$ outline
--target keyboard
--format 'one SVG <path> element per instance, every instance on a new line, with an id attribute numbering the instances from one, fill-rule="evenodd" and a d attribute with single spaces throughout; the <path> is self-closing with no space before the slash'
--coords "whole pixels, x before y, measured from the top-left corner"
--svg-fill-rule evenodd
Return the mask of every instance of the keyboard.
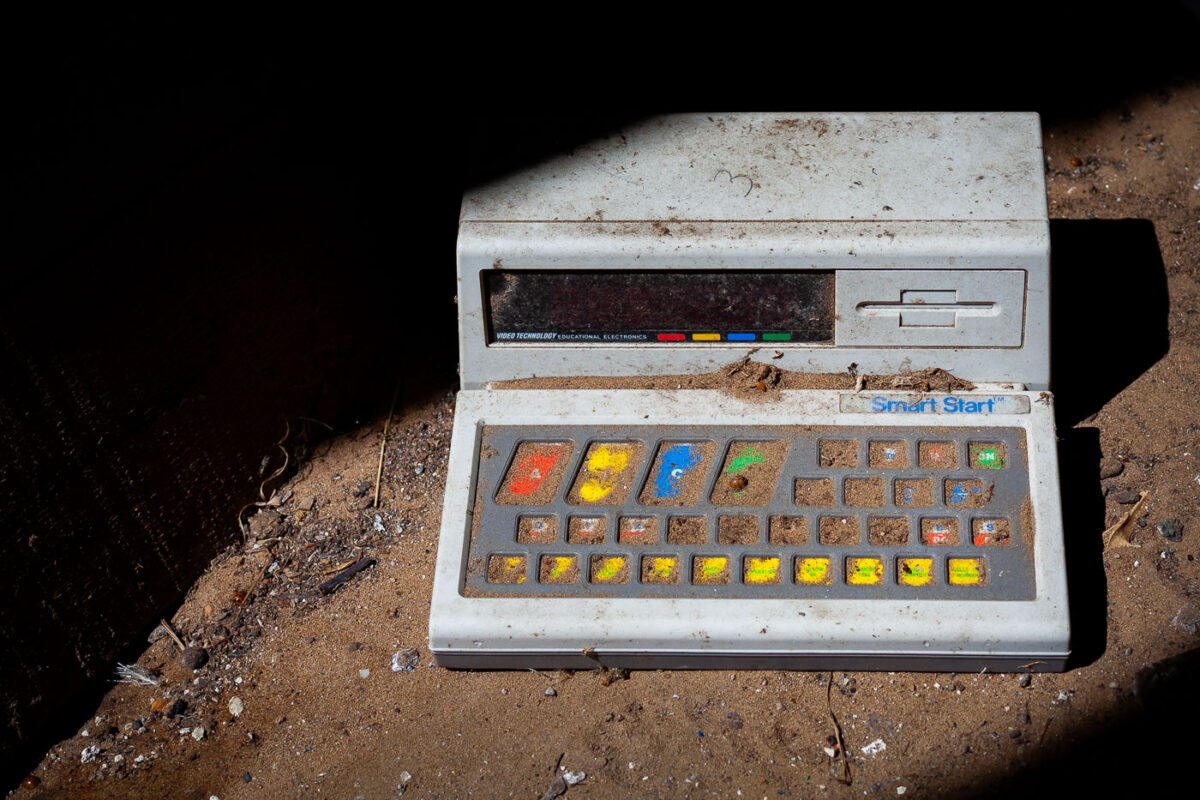
<path id="1" fill-rule="evenodd" d="M 752 426 L 633 426 L 617 431 L 578 426 L 485 427 L 466 579 L 468 595 L 606 597 L 744 597 L 1033 599 L 1034 590 L 1025 441 L 1021 429 L 980 427 L 922 431 L 916 428 L 815 426 L 791 431 Z"/>
<path id="2" fill-rule="evenodd" d="M 714 658 L 742 664 L 814 663 L 922 665 L 1014 665 L 1014 659 L 1060 669 L 1066 650 L 1063 576 L 1045 565 L 1062 559 L 1056 480 L 1046 485 L 1046 426 L 1050 408 L 1031 394 L 1004 394 L 1009 413 L 866 412 L 861 395 L 832 391 L 796 391 L 779 401 L 755 403 L 703 390 L 666 400 L 660 392 L 463 392 L 456 413 L 471 421 L 455 431 L 451 466 L 470 475 L 463 519 L 445 518 L 440 551 L 454 553 L 436 577 L 431 639 L 440 661 L 477 665 L 524 656 L 532 661 L 577 664 L 585 657 L 629 665 L 712 666 Z M 446 605 L 489 618 L 470 640 L 448 648 L 435 635 L 462 623 Z M 966 630 L 990 652 L 968 652 L 954 640 Z M 573 623 L 577 648 L 556 649 Z M 1049 623 L 1056 643 L 1039 642 L 1037 629 Z M 542 405 L 541 424 L 530 424 L 531 405 Z M 454 461 L 469 451 L 469 469 Z"/>

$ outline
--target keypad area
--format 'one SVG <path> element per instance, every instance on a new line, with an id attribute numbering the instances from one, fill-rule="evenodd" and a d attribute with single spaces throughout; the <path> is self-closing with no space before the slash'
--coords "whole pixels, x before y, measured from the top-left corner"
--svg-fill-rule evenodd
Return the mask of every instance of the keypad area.
<path id="1" fill-rule="evenodd" d="M 1018 428 L 964 427 L 862 427 L 646 426 L 615 429 L 592 426 L 489 426 L 481 431 L 463 594 L 469 596 L 864 598 L 1023 600 L 1034 598 L 1033 536 L 1024 432 Z"/>

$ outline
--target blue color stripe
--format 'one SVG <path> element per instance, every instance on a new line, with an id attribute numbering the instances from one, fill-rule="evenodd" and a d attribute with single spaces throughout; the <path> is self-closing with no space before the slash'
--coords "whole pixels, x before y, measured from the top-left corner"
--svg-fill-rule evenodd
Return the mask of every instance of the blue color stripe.
<path id="1" fill-rule="evenodd" d="M 754 341 L 756 336 L 754 333 L 729 333 L 727 336 L 727 340 L 732 341 Z"/>

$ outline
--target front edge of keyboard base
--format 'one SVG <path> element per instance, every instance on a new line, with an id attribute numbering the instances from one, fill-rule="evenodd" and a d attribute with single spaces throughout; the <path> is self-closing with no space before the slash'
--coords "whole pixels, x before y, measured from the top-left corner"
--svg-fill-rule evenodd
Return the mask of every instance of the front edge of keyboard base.
<path id="1" fill-rule="evenodd" d="M 433 651 L 437 666 L 459 669 L 596 669 L 601 667 L 637 669 L 728 669 L 751 670 L 780 669 L 810 671 L 838 669 L 850 671 L 987 672 L 1063 672 L 1070 652 L 997 654 L 980 653 L 850 652 L 709 652 L 705 653 L 610 651 L 542 652 L 524 649 L 519 652 L 481 652 L 473 650 Z"/>

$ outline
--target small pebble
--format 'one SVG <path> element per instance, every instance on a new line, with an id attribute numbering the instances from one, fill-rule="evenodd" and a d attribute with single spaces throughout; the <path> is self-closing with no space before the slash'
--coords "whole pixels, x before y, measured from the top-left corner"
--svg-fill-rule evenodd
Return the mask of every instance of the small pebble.
<path id="1" fill-rule="evenodd" d="M 235 696 L 229 701 L 228 706 L 229 713 L 235 718 L 240 716 L 244 711 L 244 703 L 240 698 Z"/>
<path id="2" fill-rule="evenodd" d="M 738 490 L 744 489 L 748 484 L 748 480 L 743 476 L 739 475 L 729 479 L 729 485 L 731 489 Z"/>
<path id="3" fill-rule="evenodd" d="M 245 783 L 250 783 L 253 779 L 251 773 L 245 772 L 242 777 Z"/>
<path id="4" fill-rule="evenodd" d="M 370 669 L 360 669 L 358 672 L 360 678 L 365 679 L 369 677 L 370 673 Z"/>
<path id="5" fill-rule="evenodd" d="M 1159 523 L 1156 526 L 1157 532 L 1167 540 L 1173 542 L 1181 542 L 1183 535 L 1183 526 L 1182 521 L 1176 518 L 1172 518 Z"/>
<path id="6" fill-rule="evenodd" d="M 1101 479 L 1106 479 L 1118 476 L 1123 472 L 1124 464 L 1116 458 L 1102 458 L 1099 467 L 1099 474 Z"/>
<path id="7" fill-rule="evenodd" d="M 544 693 L 545 696 L 549 697 L 553 697 L 557 696 L 556 690 L 552 687 L 547 687 Z"/>
<path id="8" fill-rule="evenodd" d="M 1118 503 L 1127 505 L 1136 503 L 1140 498 L 1140 493 L 1134 490 L 1125 490 L 1111 495 L 1112 499 Z"/>
<path id="9" fill-rule="evenodd" d="M 1018 685 L 1022 688 L 1029 688 L 1032 683 L 1032 675 L 1028 673 L 1023 673 L 1018 676 Z"/>
<path id="10" fill-rule="evenodd" d="M 180 658 L 183 665 L 188 668 L 193 670 L 201 668 L 208 660 L 208 654 L 203 648 L 195 647 L 189 647 L 182 651 Z"/>
<path id="11" fill-rule="evenodd" d="M 201 741 L 205 738 L 206 732 L 203 727 L 198 726 L 192 729 L 191 734 L 192 738 L 197 741 Z"/>

